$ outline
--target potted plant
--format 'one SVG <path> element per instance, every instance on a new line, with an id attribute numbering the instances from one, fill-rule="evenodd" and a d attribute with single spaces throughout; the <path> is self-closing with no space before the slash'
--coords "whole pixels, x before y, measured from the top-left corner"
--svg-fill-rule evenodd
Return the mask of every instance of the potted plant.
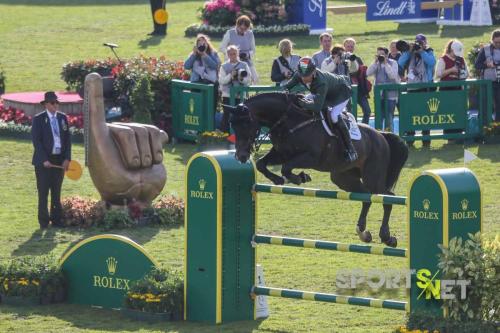
<path id="1" fill-rule="evenodd" d="M 197 141 L 199 146 L 198 147 L 198 151 L 217 150 L 225 150 L 229 149 L 230 142 L 228 140 L 228 134 L 223 132 L 217 131 L 207 131 L 198 135 Z"/>
<path id="2" fill-rule="evenodd" d="M 484 128 L 484 138 L 486 143 L 491 144 L 496 144 L 500 143 L 500 122 L 494 122 L 490 124 L 490 126 Z"/>
<path id="3" fill-rule="evenodd" d="M 65 300 L 67 284 L 64 276 L 57 265 L 57 261 L 51 256 L 28 256 L 13 259 L 0 265 L 0 294 L 3 303 L 14 305 L 29 305 L 58 303 Z"/>
<path id="4" fill-rule="evenodd" d="M 153 268 L 152 271 L 141 279 L 133 283 L 129 291 L 125 296 L 123 314 L 128 317 L 135 320 L 151 322 L 176 320 L 180 320 L 183 307 L 183 280 L 180 274 L 176 271 L 159 268 Z"/>

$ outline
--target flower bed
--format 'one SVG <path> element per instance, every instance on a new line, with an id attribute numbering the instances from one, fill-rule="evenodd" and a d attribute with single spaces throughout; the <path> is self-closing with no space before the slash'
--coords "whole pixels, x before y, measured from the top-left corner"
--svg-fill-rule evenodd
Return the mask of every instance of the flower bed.
<path id="1" fill-rule="evenodd" d="M 121 208 L 115 208 L 109 209 L 104 202 L 89 198 L 74 196 L 63 199 L 62 204 L 63 213 L 62 216 L 62 222 L 64 226 L 86 228 L 97 226 L 106 229 L 128 228 L 132 227 L 148 225 L 173 226 L 180 226 L 184 221 L 184 204 L 183 200 L 172 196 L 167 195 L 159 197 L 150 207 L 145 207 L 134 201 Z"/>
<path id="2" fill-rule="evenodd" d="M 267 37 L 288 36 L 305 35 L 309 35 L 310 28 L 309 25 L 303 24 L 292 24 L 288 25 L 257 26 L 253 28 L 254 35 L 257 37 Z M 192 24 L 186 28 L 185 33 L 185 37 L 193 37 L 200 33 L 205 34 L 212 37 L 222 37 L 228 29 L 232 28 L 232 26 L 213 26 L 205 24 Z"/>
<path id="3" fill-rule="evenodd" d="M 52 256 L 28 256 L 13 259 L 7 262 L 0 264 L 0 293 L 3 303 L 14 305 L 28 305 L 58 303 L 65 300 L 67 286 L 66 279 L 59 269 L 57 262 Z"/>
<path id="4" fill-rule="evenodd" d="M 18 139 L 31 140 L 31 131 L 32 117 L 25 114 L 23 110 L 10 107 L 6 108 L 0 102 L 0 137 L 9 137 Z M 79 143 L 83 143 L 83 115 L 67 115 L 68 123 L 72 137 L 72 142 Z"/>
<path id="5" fill-rule="evenodd" d="M 180 320 L 183 307 L 183 280 L 181 274 L 177 272 L 159 268 L 155 268 L 142 279 L 133 283 L 124 300 L 125 304 L 125 308 L 123 314 L 132 319 L 144 321 L 173 320 Z"/>

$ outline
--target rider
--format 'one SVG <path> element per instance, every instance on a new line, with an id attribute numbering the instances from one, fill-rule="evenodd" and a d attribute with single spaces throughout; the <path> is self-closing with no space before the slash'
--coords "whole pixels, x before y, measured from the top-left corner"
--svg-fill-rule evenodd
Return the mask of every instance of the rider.
<path id="1" fill-rule="evenodd" d="M 346 76 L 329 73 L 317 69 L 310 57 L 303 57 L 299 62 L 298 69 L 290 80 L 284 87 L 288 90 L 301 83 L 307 86 L 311 94 L 306 98 L 299 101 L 300 106 L 307 110 L 319 113 L 322 111 L 329 115 L 331 123 L 336 124 L 346 148 L 345 155 L 347 161 L 352 162 L 358 159 L 358 155 L 352 143 L 347 126 L 341 114 L 349 102 L 351 95 L 351 88 L 349 78 Z"/>

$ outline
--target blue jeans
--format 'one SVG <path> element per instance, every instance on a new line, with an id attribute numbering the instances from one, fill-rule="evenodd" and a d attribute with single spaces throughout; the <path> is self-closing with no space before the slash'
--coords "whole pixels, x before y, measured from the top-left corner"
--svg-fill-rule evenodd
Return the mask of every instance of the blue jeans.
<path id="1" fill-rule="evenodd" d="M 393 132 L 393 122 L 395 109 L 397 102 L 396 100 L 384 99 L 382 99 L 381 113 L 382 119 L 382 128 L 387 131 Z M 386 102 L 387 104 L 387 113 L 386 110 Z"/>
<path id="2" fill-rule="evenodd" d="M 367 99 L 367 96 L 360 95 L 358 98 L 358 104 L 361 108 L 363 113 L 362 122 L 362 123 L 367 124 L 369 123 L 369 119 L 371 114 L 371 110 Z"/>

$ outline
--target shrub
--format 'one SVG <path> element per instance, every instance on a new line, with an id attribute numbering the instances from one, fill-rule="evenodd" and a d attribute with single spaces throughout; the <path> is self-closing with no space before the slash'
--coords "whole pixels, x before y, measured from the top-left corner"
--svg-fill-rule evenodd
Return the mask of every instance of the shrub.
<path id="1" fill-rule="evenodd" d="M 489 137 L 496 136 L 500 136 L 500 122 L 494 122 L 488 127 L 484 127 L 484 130 L 485 136 Z"/>
<path id="2" fill-rule="evenodd" d="M 182 275 L 176 271 L 157 268 L 153 268 L 153 270 L 140 280 L 134 282 L 125 297 L 124 303 L 126 308 L 145 312 L 160 313 L 174 313 L 181 314 L 183 305 L 183 282 Z"/>
<path id="3" fill-rule="evenodd" d="M 97 60 L 93 59 L 85 60 L 80 60 L 67 63 L 63 65 L 61 73 L 61 78 L 65 81 L 67 85 L 66 90 L 71 91 L 69 90 L 78 91 L 83 89 L 84 82 L 86 75 L 87 75 L 93 72 L 97 72 L 102 76 L 107 76 L 112 74 L 113 68 L 117 66 L 119 62 L 115 59 L 109 58 L 105 60 Z"/>
<path id="4" fill-rule="evenodd" d="M 500 315 L 500 300 L 493 290 L 500 290 L 500 256 L 497 255 L 500 248 L 500 236 L 498 235 L 493 241 L 481 240 L 481 236 L 478 232 L 476 235 L 470 235 L 470 239 L 464 240 L 460 238 L 454 238 L 450 240 L 448 248 L 442 248 L 442 252 L 438 266 L 443 272 L 443 279 L 456 280 L 462 279 L 471 281 L 471 285 L 467 287 L 466 299 L 460 299 L 460 287 L 453 288 L 452 291 L 455 295 L 455 299 L 447 299 L 443 301 L 445 306 L 449 309 L 449 317 L 454 320 L 461 322 L 474 321 L 492 321 L 498 319 Z"/>
<path id="5" fill-rule="evenodd" d="M 480 73 L 476 70 L 475 66 L 475 62 L 481 49 L 482 49 L 483 45 L 482 43 L 476 43 L 472 47 L 467 54 L 467 58 L 469 62 L 469 70 L 472 77 L 476 78 L 480 78 Z"/>
<path id="6" fill-rule="evenodd" d="M 212 0 L 214 1 L 205 2 L 204 7 L 201 7 L 198 9 L 200 13 L 200 17 L 204 24 L 214 25 L 221 26 L 229 26 L 234 25 L 238 13 L 240 9 L 240 6 L 236 4 L 234 0 Z"/>
<path id="7" fill-rule="evenodd" d="M 173 196 L 167 195 L 165 196 L 161 196 L 157 201 L 153 203 L 153 206 L 156 210 L 156 214 L 158 214 L 159 220 L 160 225 L 179 225 L 183 224 L 184 220 L 184 201 L 181 199 Z"/>
<path id="8" fill-rule="evenodd" d="M 12 122 L 18 125 L 27 125 L 31 126 L 32 121 L 32 117 L 31 116 L 27 116 L 23 110 L 10 107 L 6 108 L 3 104 L 0 103 L 0 121 L 7 122 L 5 123 Z M 1 78 L 0 80 L 0 85 L 1 83 Z"/>
<path id="9" fill-rule="evenodd" d="M 39 299 L 41 303 L 50 303 L 61 302 L 65 299 L 67 283 L 64 276 L 57 265 L 57 261 L 51 256 L 27 256 L 13 259 L 7 262 L 0 264 L 0 295 L 9 296 L 34 297 Z"/>
<path id="10" fill-rule="evenodd" d="M 151 86 L 148 77 L 144 76 L 139 81 L 133 89 L 130 97 L 130 101 L 133 111 L 133 121 L 139 123 L 152 124 L 151 115 L 154 105 L 154 99 L 153 95 L 151 91 Z"/>
<path id="11" fill-rule="evenodd" d="M 5 84 L 6 78 L 4 70 L 0 66 L 0 95 L 4 93 L 5 91 Z"/>
<path id="12" fill-rule="evenodd" d="M 309 25 L 301 24 L 291 24 L 289 25 L 258 26 L 253 27 L 253 32 L 256 37 L 288 36 L 299 35 L 309 35 L 310 28 Z M 185 37 L 194 37 L 200 33 L 205 34 L 212 37 L 222 37 L 225 33 L 232 26 L 213 26 L 205 24 L 197 25 L 199 24 L 192 24 L 186 28 L 185 33 Z"/>
<path id="13" fill-rule="evenodd" d="M 66 226 L 74 226 L 87 228 L 99 223 L 104 218 L 105 212 L 105 203 L 89 198 L 85 198 L 77 196 L 73 197 L 69 197 L 62 200 L 62 223 Z"/>
<path id="14" fill-rule="evenodd" d="M 127 209 L 116 208 L 118 209 L 111 209 L 107 210 L 103 218 L 100 222 L 100 226 L 107 230 L 112 229 L 125 228 L 132 227 L 138 224 L 131 218 Z"/>

